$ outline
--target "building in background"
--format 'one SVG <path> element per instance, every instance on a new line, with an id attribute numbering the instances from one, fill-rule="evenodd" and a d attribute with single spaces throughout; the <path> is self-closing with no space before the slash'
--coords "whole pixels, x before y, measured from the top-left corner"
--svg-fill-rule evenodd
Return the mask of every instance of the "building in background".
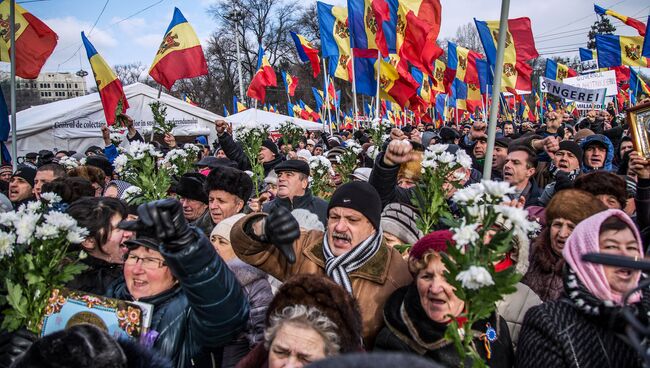
<path id="1" fill-rule="evenodd" d="M 76 97 L 85 95 L 87 92 L 85 79 L 69 72 L 61 73 L 50 72 L 40 73 L 37 79 L 33 80 L 24 79 L 16 77 L 16 87 L 17 91 L 35 91 L 42 101 L 44 103 Z"/>

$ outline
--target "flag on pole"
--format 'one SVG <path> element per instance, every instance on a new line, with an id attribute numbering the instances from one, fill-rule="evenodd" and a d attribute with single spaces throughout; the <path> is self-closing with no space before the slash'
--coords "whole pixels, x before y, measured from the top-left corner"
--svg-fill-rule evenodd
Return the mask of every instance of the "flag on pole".
<path id="1" fill-rule="evenodd" d="M 590 61 L 596 59 L 597 59 L 597 51 L 586 48 L 579 48 L 579 52 L 580 60 L 583 61 Z"/>
<path id="2" fill-rule="evenodd" d="M 645 58 L 650 58 L 650 16 L 649 14 L 646 24 L 646 29 L 642 47 L 642 56 L 647 57 Z"/>
<path id="3" fill-rule="evenodd" d="M 388 7 L 386 3 L 381 0 L 376 0 L 375 8 L 381 12 L 380 16 L 382 23 L 378 23 L 373 6 L 373 0 L 347 0 L 348 16 L 348 21 L 350 36 L 350 45 L 352 49 L 375 50 L 379 50 L 376 40 L 377 38 L 377 31 L 380 27 L 378 26 L 384 22 L 383 19 L 389 19 Z"/>
<path id="4" fill-rule="evenodd" d="M 444 53 L 442 49 L 437 46 L 436 41 L 440 31 L 442 8 L 439 0 L 401 0 L 399 4 L 398 12 L 396 46 L 401 60 L 410 62 L 419 69 L 432 76 L 433 72 L 433 64 L 436 59 Z"/>
<path id="5" fill-rule="evenodd" d="M 176 80 L 186 78 L 192 78 L 203 75 L 208 73 L 207 65 L 201 45 L 196 33 L 178 8 L 174 8 L 174 13 L 172 19 L 153 61 L 148 74 L 157 82 L 170 90 Z"/>
<path id="6" fill-rule="evenodd" d="M 188 97 L 190 96 L 186 96 L 188 95 L 184 93 L 181 95 L 181 99 L 185 102 L 189 104 L 194 106 L 198 106 L 199 105 Z"/>
<path id="7" fill-rule="evenodd" d="M 347 81 L 351 81 L 351 74 L 350 70 L 351 66 L 350 36 L 348 24 L 348 12 L 347 8 L 334 6 L 318 1 L 317 8 L 322 51 L 323 57 L 328 58 L 328 71 L 330 75 Z"/>
<path id="8" fill-rule="evenodd" d="M 266 87 L 273 86 L 277 86 L 277 82 L 275 73 L 268 60 L 264 55 L 264 50 L 260 44 L 258 54 L 257 71 L 253 77 L 247 91 L 247 96 L 256 99 L 262 103 L 264 103 L 266 95 Z"/>
<path id="9" fill-rule="evenodd" d="M 433 83 L 432 88 L 435 93 L 445 93 L 444 78 L 446 71 L 446 64 L 441 60 L 437 59 L 435 62 L 434 73 L 432 77 Z"/>
<path id="10" fill-rule="evenodd" d="M 411 70 L 411 74 L 413 78 L 419 85 L 417 89 L 417 95 L 421 97 L 427 104 L 431 104 L 435 97 L 433 92 L 431 89 L 431 85 L 429 80 L 429 76 L 418 69 L 412 66 Z"/>
<path id="11" fill-rule="evenodd" d="M 409 106 L 407 103 L 413 96 L 417 94 L 418 88 L 418 84 L 408 72 L 400 72 L 391 64 L 380 58 L 377 61 L 375 67 L 379 69 L 380 96 L 398 104 L 402 107 Z"/>
<path id="12" fill-rule="evenodd" d="M 458 78 L 461 82 L 479 84 L 479 79 L 476 64 L 476 60 L 482 58 L 482 56 L 476 52 L 463 47 L 458 46 L 452 42 L 448 42 L 448 51 L 447 74 L 453 75 L 450 78 Z"/>
<path id="13" fill-rule="evenodd" d="M 310 62 L 312 66 L 314 79 L 316 78 L 320 72 L 320 66 L 319 53 L 318 49 L 311 44 L 306 38 L 292 31 L 290 33 L 296 47 L 298 55 L 303 63 Z"/>
<path id="14" fill-rule="evenodd" d="M 615 67 L 620 65 L 650 67 L 650 58 L 642 56 L 643 41 L 644 37 L 638 36 L 625 36 L 601 34 L 596 34 L 595 39 L 599 67 L 603 68 L 608 67 Z"/>
<path id="15" fill-rule="evenodd" d="M 571 68 L 566 65 L 559 63 L 551 59 L 547 59 L 546 63 L 545 72 L 545 77 L 549 79 L 560 81 L 560 83 L 564 79 L 568 77 L 574 77 L 578 75 L 578 74 L 575 70 Z"/>
<path id="16" fill-rule="evenodd" d="M 512 91 L 514 94 L 517 90 L 522 91 L 532 91 L 532 86 L 531 79 L 532 67 L 526 62 L 539 56 L 536 49 L 530 19 L 526 17 L 509 19 L 508 23 L 504 54 L 502 82 L 502 89 Z M 499 29 L 499 21 L 481 21 L 474 19 L 480 38 L 484 48 L 486 57 L 492 68 L 495 68 L 497 45 Z"/>
<path id="17" fill-rule="evenodd" d="M 230 115 L 227 109 L 225 103 L 223 106 L 223 115 L 224 117 L 228 117 Z"/>
<path id="18" fill-rule="evenodd" d="M 479 78 L 479 87 L 481 95 L 483 95 L 489 92 L 488 85 L 493 85 L 493 76 L 487 61 L 483 59 L 477 59 L 476 62 L 477 71 Z"/>
<path id="19" fill-rule="evenodd" d="M 380 50 L 383 57 L 387 57 L 390 54 L 395 54 L 397 51 L 397 26 L 399 2 L 398 0 L 372 0 L 372 5 L 378 25 L 376 35 L 376 43 Z"/>
<path id="20" fill-rule="evenodd" d="M 625 24 L 634 28 L 638 31 L 639 35 L 644 36 L 646 33 L 646 25 L 642 23 L 642 22 L 631 17 L 626 16 L 616 12 L 610 9 L 606 9 L 594 4 L 594 10 L 597 14 L 602 15 L 608 15 L 618 19 Z"/>
<path id="21" fill-rule="evenodd" d="M 636 99 L 637 96 L 644 94 L 648 97 L 650 97 L 650 89 L 643 79 L 641 79 L 638 75 L 633 69 L 634 68 L 629 68 L 630 70 L 629 88 L 631 95 Z"/>
<path id="22" fill-rule="evenodd" d="M 119 102 L 122 101 L 122 111 L 126 111 L 129 106 L 123 90 L 121 82 L 116 76 L 104 59 L 99 55 L 94 47 L 86 37 L 82 31 L 81 36 L 93 74 L 101 100 L 107 124 L 112 126 L 115 122 L 115 113 Z"/>
<path id="23" fill-rule="evenodd" d="M 298 84 L 299 80 L 298 78 L 289 74 L 288 72 L 282 71 L 281 74 L 284 82 L 285 88 L 286 93 L 290 96 L 293 97 Z"/>
<path id="24" fill-rule="evenodd" d="M 1 160 L 0 164 L 11 164 L 12 160 L 8 149 L 4 143 L 8 140 L 10 129 L 9 114 L 8 110 L 2 89 L 0 89 L 0 148 Z"/>
<path id="25" fill-rule="evenodd" d="M 16 75 L 26 79 L 36 79 L 46 61 L 52 53 L 57 44 L 58 35 L 47 26 L 47 25 L 16 3 L 15 8 L 15 43 L 16 51 L 15 55 L 16 67 Z M 2 37 L 0 37 L 0 61 L 10 62 L 10 31 L 9 27 L 10 11 L 10 0 L 5 0 L 0 3 L 0 18 L 2 21 Z"/>
<path id="26" fill-rule="evenodd" d="M 239 112 L 241 112 L 247 109 L 246 105 L 243 103 L 238 101 L 238 100 L 237 96 L 233 96 L 233 113 L 236 114 Z"/>

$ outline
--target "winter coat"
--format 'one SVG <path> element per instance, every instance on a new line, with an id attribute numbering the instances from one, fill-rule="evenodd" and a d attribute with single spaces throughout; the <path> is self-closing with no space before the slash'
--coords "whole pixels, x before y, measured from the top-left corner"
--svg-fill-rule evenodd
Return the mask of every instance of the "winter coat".
<path id="1" fill-rule="evenodd" d="M 623 340 L 626 323 L 619 312 L 594 315 L 587 315 L 564 293 L 559 300 L 544 303 L 529 310 L 525 317 L 519 340 L 517 351 L 517 366 L 531 368 L 563 368 L 601 367 L 608 368 L 638 368 L 642 366 L 640 357 L 634 348 Z M 646 291 L 640 303 L 636 303 L 643 325 L 647 325 L 647 318 L 642 317 L 648 313 L 648 296 Z"/>
<path id="2" fill-rule="evenodd" d="M 116 264 L 107 262 L 91 256 L 88 256 L 80 262 L 89 267 L 65 285 L 67 289 L 77 290 L 97 295 L 105 295 L 107 291 L 114 284 L 123 280 L 123 268 L 121 264 Z"/>
<path id="3" fill-rule="evenodd" d="M 505 295 L 501 301 L 497 303 L 497 312 L 507 323 L 511 339 L 514 347 L 516 348 L 517 343 L 526 312 L 531 308 L 542 303 L 542 301 L 530 287 L 520 282 L 516 284 L 517 291 L 511 294 Z"/>
<path id="4" fill-rule="evenodd" d="M 207 208 L 202 215 L 195 220 L 191 222 L 191 226 L 192 225 L 201 230 L 206 237 L 210 237 L 210 236 L 215 225 L 212 220 L 210 212 Z"/>
<path id="5" fill-rule="evenodd" d="M 613 161 L 615 149 L 610 139 L 603 135 L 597 134 L 586 137 L 581 143 L 580 146 L 584 152 L 586 146 L 591 142 L 596 141 L 600 142 L 607 147 L 607 152 L 604 165 L 600 170 L 610 171 L 615 173 L 616 171 L 613 165 Z M 583 160 L 582 167 L 585 173 L 589 172 L 594 171 L 594 169 L 586 165 Z"/>
<path id="6" fill-rule="evenodd" d="M 328 202 L 318 197 L 313 195 L 310 189 L 307 189 L 304 195 L 293 197 L 292 201 L 287 198 L 283 198 L 277 197 L 271 201 L 264 204 L 262 208 L 263 212 L 270 213 L 274 207 L 283 207 L 290 211 L 297 209 L 305 209 L 317 215 L 320 222 L 325 226 L 327 226 L 327 214 Z"/>
<path id="7" fill-rule="evenodd" d="M 637 185 L 637 189 L 635 198 L 636 212 L 636 221 L 639 227 L 644 247 L 647 253 L 650 248 L 650 179 L 638 178 Z"/>
<path id="8" fill-rule="evenodd" d="M 389 298 L 384 307 L 384 316 L 386 324 L 377 337 L 376 344 L 376 350 L 409 352 L 426 357 L 447 367 L 460 367 L 461 361 L 454 345 L 443 337 L 448 324 L 432 321 L 426 314 L 420 303 L 417 287 L 413 284 L 398 290 Z M 475 344 L 481 357 L 486 360 L 489 366 L 493 368 L 504 367 L 513 367 L 514 361 L 514 355 L 506 322 L 495 313 L 489 319 L 476 322 L 473 326 Z M 496 330 L 497 339 L 490 343 L 491 359 L 487 360 L 487 352 L 484 346 L 484 341 L 479 339 L 480 335 L 485 333 L 488 323 Z"/>
<path id="9" fill-rule="evenodd" d="M 537 205 L 540 197 L 542 195 L 543 189 L 538 186 L 536 181 L 531 177 L 529 180 L 530 185 L 531 185 L 526 195 L 525 196 L 525 207 L 527 208 L 528 207 Z"/>
<path id="10" fill-rule="evenodd" d="M 562 256 L 555 253 L 551 248 L 550 241 L 548 244 L 546 238 L 542 235 L 535 244 L 533 248 L 528 271 L 521 280 L 522 283 L 530 287 L 539 297 L 543 302 L 557 300 L 561 294 L 563 289 L 563 269 L 565 262 Z"/>
<path id="11" fill-rule="evenodd" d="M 395 290 L 410 283 L 412 279 L 406 263 L 397 250 L 387 247 L 383 242 L 377 253 L 361 267 L 349 274 L 354 295 L 359 304 L 362 318 L 364 341 L 367 347 L 372 346 L 374 338 L 383 325 L 382 309 L 385 301 Z M 256 213 L 247 216 L 239 220 L 234 226 L 231 232 L 231 243 L 235 252 L 240 259 L 249 264 L 262 270 L 283 282 L 293 275 L 304 273 L 326 275 L 323 248 L 323 232 L 317 231 L 301 232 L 300 236 L 293 244 L 296 260 L 293 264 L 289 264 L 278 248 L 268 243 L 262 243 L 254 239 L 244 231 L 244 225 L 253 220 L 267 215 Z"/>
<path id="12" fill-rule="evenodd" d="M 241 147 L 239 143 L 235 142 L 231 135 L 227 133 L 218 136 L 218 143 L 224 151 L 228 159 L 229 159 L 237 164 L 237 168 L 243 171 L 247 170 L 251 170 L 251 164 Z M 265 177 L 277 164 L 285 160 L 279 153 L 274 160 L 264 163 L 263 164 Z"/>
<path id="13" fill-rule="evenodd" d="M 171 250 L 162 245 L 160 249 L 168 267 L 178 282 L 174 287 L 159 294 L 138 300 L 153 305 L 153 315 L 150 329 L 159 333 L 152 346 L 162 355 L 171 359 L 174 367 L 181 368 L 194 366 L 191 359 L 205 347 L 216 347 L 226 345 L 244 329 L 249 315 L 249 305 L 246 297 L 235 276 L 218 255 L 208 239 L 195 229 L 197 240 L 177 250 Z M 125 300 L 133 300 L 123 280 L 107 293 L 107 296 Z"/>

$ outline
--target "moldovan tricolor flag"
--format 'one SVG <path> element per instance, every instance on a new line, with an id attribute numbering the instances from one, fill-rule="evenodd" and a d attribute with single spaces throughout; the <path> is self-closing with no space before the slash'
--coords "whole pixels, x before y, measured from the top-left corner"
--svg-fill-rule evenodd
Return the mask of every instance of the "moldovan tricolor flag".
<path id="1" fill-rule="evenodd" d="M 527 61 L 539 56 L 535 46 L 530 19 L 525 17 L 508 20 L 508 33 L 506 37 L 502 81 L 502 88 L 511 92 L 532 90 L 531 78 L 532 68 Z M 497 44 L 499 29 L 499 21 L 480 21 L 475 19 L 475 23 L 488 61 L 493 68 L 495 69 Z"/>
<path id="2" fill-rule="evenodd" d="M 573 69 L 563 64 L 557 62 L 551 59 L 547 59 L 545 70 L 545 77 L 554 80 L 561 81 L 565 78 L 577 76 L 577 72 Z"/>
<path id="3" fill-rule="evenodd" d="M 81 36 L 92 70 L 100 96 L 107 124 L 112 126 L 115 122 L 115 113 L 120 99 L 123 105 L 123 112 L 125 112 L 129 106 L 123 90 L 121 82 L 116 76 L 104 59 L 99 55 L 94 47 L 82 31 Z"/>
<path id="4" fill-rule="evenodd" d="M 391 64 L 379 58 L 375 65 L 376 70 L 381 64 L 379 79 L 380 77 L 380 96 L 398 104 L 402 107 L 408 106 L 407 102 L 417 93 L 419 85 L 408 72 L 400 72 Z"/>
<path id="5" fill-rule="evenodd" d="M 37 78 L 43 65 L 52 53 L 57 43 L 57 34 L 52 31 L 47 25 L 17 4 L 15 6 L 15 19 L 16 75 L 23 78 L 29 79 L 33 79 Z M 0 61 L 10 62 L 10 42 L 9 26 L 10 4 L 9 0 L 0 1 L 0 17 L 3 23 L 3 37 L 0 37 Z"/>
<path id="6" fill-rule="evenodd" d="M 420 70 L 430 75 L 433 75 L 433 62 L 445 52 L 435 43 L 440 30 L 442 8 L 439 0 L 403 0 L 399 2 L 397 26 L 397 49 L 401 60 L 410 62 Z"/>
<path id="7" fill-rule="evenodd" d="M 320 61 L 318 56 L 319 52 L 317 48 L 312 45 L 307 39 L 300 35 L 294 32 L 290 32 L 291 35 L 296 47 L 298 55 L 302 62 L 310 62 L 312 66 L 314 79 L 316 78 L 320 72 Z"/>
<path id="8" fill-rule="evenodd" d="M 348 9 L 344 7 L 333 6 L 319 1 L 317 1 L 317 9 L 319 25 L 319 30 L 323 57 L 328 58 L 328 72 L 330 76 L 334 76 L 347 81 L 351 81 L 351 63 L 350 34 L 348 24 Z"/>
<path id="9" fill-rule="evenodd" d="M 635 19 L 621 14 L 614 11 L 610 9 L 606 9 L 594 4 L 594 10 L 597 14 L 602 15 L 609 15 L 618 19 L 625 24 L 634 28 L 638 31 L 639 35 L 644 36 L 645 32 L 646 25 L 639 21 Z"/>
<path id="10" fill-rule="evenodd" d="M 264 104 L 266 93 L 266 87 L 273 86 L 277 86 L 277 82 L 275 72 L 267 59 L 264 55 L 264 50 L 260 45 L 258 55 L 257 71 L 253 77 L 247 91 L 247 96 L 256 99 Z"/>
<path id="11" fill-rule="evenodd" d="M 179 9 L 175 8 L 172 20 L 167 30 L 149 71 L 149 75 L 157 82 L 170 90 L 176 80 L 184 78 L 191 78 L 208 74 L 207 64 L 198 37 Z"/>
<path id="12" fill-rule="evenodd" d="M 596 50 L 593 50 L 585 48 L 579 48 L 579 52 L 580 60 L 583 61 L 590 61 L 596 59 L 597 59 L 597 54 Z"/>
<path id="13" fill-rule="evenodd" d="M 644 37 L 638 36 L 623 36 L 603 34 L 597 34 L 595 37 L 596 47 L 598 58 L 598 63 L 600 68 L 610 67 L 614 67 L 622 65 L 633 66 L 650 67 L 650 59 L 642 56 L 643 41 Z"/>
<path id="14" fill-rule="evenodd" d="M 287 72 L 283 71 L 281 73 L 285 86 L 285 90 L 288 95 L 292 97 L 294 96 L 299 80 L 297 77 L 293 76 Z"/>

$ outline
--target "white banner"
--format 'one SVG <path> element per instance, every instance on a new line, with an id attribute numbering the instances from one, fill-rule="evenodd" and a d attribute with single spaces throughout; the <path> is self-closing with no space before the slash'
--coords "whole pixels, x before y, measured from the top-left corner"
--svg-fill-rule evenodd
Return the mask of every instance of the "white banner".
<path id="1" fill-rule="evenodd" d="M 543 77 L 539 77 L 541 78 L 540 88 L 541 92 L 545 92 L 563 99 L 589 103 L 602 103 L 606 95 L 606 88 L 598 89 L 590 89 L 576 87 Z"/>
<path id="2" fill-rule="evenodd" d="M 598 72 L 581 75 L 576 77 L 564 78 L 563 83 L 580 88 L 591 89 L 596 89 L 607 88 L 606 96 L 616 96 L 618 92 L 618 88 L 617 84 L 615 71 L 611 70 L 610 71 Z"/>

